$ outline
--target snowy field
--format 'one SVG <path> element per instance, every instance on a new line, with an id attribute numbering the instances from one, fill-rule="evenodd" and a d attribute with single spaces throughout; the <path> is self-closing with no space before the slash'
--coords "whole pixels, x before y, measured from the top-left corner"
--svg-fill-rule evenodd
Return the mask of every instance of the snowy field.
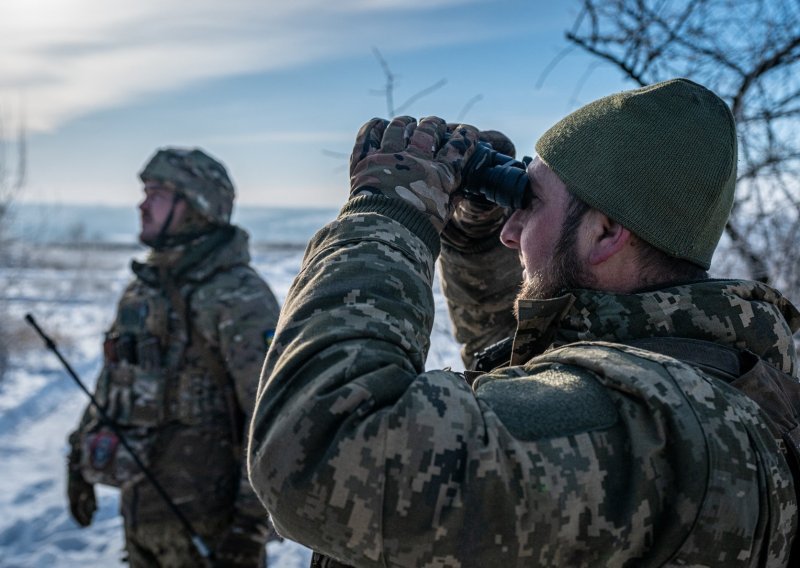
<path id="1" fill-rule="evenodd" d="M 98 508 L 92 526 L 82 530 L 69 516 L 65 487 L 66 436 L 75 426 L 87 400 L 50 352 L 22 320 L 27 312 L 33 314 L 42 328 L 54 338 L 62 353 L 91 389 L 101 364 L 102 333 L 111 322 L 117 300 L 129 278 L 129 259 L 143 254 L 140 248 L 120 246 L 100 248 L 33 245 L 16 251 L 15 260 L 7 267 L 0 267 L 0 293 L 6 300 L 8 323 L 14 332 L 11 367 L 0 387 L 0 568 L 124 566 L 122 529 L 117 492 L 112 488 L 97 487 Z M 282 301 L 300 265 L 303 249 L 296 247 L 254 249 L 254 265 Z M 457 347 L 451 336 L 445 306 L 437 286 L 437 313 L 428 368 L 461 367 Z M 310 550 L 289 541 L 268 544 L 269 566 L 291 568 L 309 566 Z"/>

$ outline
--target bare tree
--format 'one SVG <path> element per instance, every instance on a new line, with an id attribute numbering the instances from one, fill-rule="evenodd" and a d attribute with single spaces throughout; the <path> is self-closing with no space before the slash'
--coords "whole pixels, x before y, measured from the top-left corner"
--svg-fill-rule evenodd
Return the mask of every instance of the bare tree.
<path id="1" fill-rule="evenodd" d="M 800 3 L 795 0 L 582 0 L 582 9 L 566 38 L 575 46 L 616 67 L 633 83 L 643 85 L 678 76 L 692 79 L 711 88 L 728 102 L 736 119 L 739 142 L 739 169 L 736 201 L 726 231 L 732 247 L 752 278 L 779 286 L 794 300 L 800 299 L 800 135 L 800 29 Z"/>
<path id="2" fill-rule="evenodd" d="M 389 65 L 381 53 L 377 48 L 373 47 L 373 53 L 380 65 L 383 71 L 385 79 L 385 85 L 383 89 L 377 90 L 372 90 L 373 94 L 385 96 L 386 100 L 388 117 L 392 117 L 400 115 L 409 108 L 412 104 L 431 93 L 441 88 L 447 84 L 447 78 L 442 78 L 425 88 L 415 93 L 405 100 L 402 104 L 395 106 L 394 97 L 397 77 L 392 71 Z M 461 122 L 474 105 L 483 99 L 483 95 L 477 94 L 472 97 L 465 103 L 460 111 L 456 116 L 456 122 Z"/>
<path id="3" fill-rule="evenodd" d="M 385 97 L 388 118 L 401 115 L 414 103 L 446 85 L 448 80 L 443 77 L 434 83 L 414 93 L 399 105 L 395 104 L 396 85 L 398 77 L 392 70 L 390 66 L 378 48 L 373 47 L 372 51 L 384 74 L 385 83 L 383 88 L 371 90 L 371 94 Z M 461 122 L 474 105 L 483 99 L 483 95 L 477 94 L 468 100 L 456 116 L 456 122 Z M 347 153 L 323 149 L 322 153 L 327 156 L 339 160 L 345 160 L 349 157 Z"/>
<path id="4" fill-rule="evenodd" d="M 433 84 L 417 92 L 410 97 L 398 106 L 395 106 L 394 99 L 397 76 L 392 71 L 390 67 L 378 49 L 373 46 L 372 50 L 383 71 L 386 82 L 383 89 L 373 91 L 373 94 L 385 96 L 386 100 L 388 117 L 393 117 L 401 114 L 412 104 L 418 100 L 444 86 L 448 82 L 444 77 Z"/>
<path id="5" fill-rule="evenodd" d="M 10 143 L 5 136 L 2 119 L 0 122 L 0 269 L 7 265 L 10 254 L 10 237 L 8 229 L 11 213 L 11 206 L 14 200 L 20 193 L 25 183 L 27 167 L 27 155 L 26 138 L 24 125 L 20 125 L 17 134 L 15 143 Z M 5 296 L 4 288 L 0 293 L 0 381 L 7 370 L 11 340 L 8 323 L 7 310 L 7 300 Z M 16 155 L 16 160 L 10 160 L 12 145 Z"/>
<path id="6" fill-rule="evenodd" d="M 9 221 L 11 205 L 25 184 L 27 168 L 26 132 L 23 123 L 19 126 L 16 137 L 16 144 L 11 144 L 6 137 L 2 120 L 0 120 L 0 260 L 7 251 L 8 236 L 7 232 Z M 16 151 L 16 160 L 12 160 L 10 156 L 12 149 Z"/>

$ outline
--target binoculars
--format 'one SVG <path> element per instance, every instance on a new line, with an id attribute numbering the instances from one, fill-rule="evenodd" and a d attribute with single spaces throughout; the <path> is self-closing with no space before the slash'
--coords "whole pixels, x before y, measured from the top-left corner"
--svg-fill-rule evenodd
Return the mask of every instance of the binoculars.
<path id="1" fill-rule="evenodd" d="M 526 169 L 532 158 L 527 156 L 521 161 L 495 151 L 488 142 L 479 142 L 475 151 L 465 166 L 462 172 L 462 190 L 466 198 L 481 201 L 487 201 L 506 208 L 519 209 L 526 207 L 530 203 L 531 193 Z"/>

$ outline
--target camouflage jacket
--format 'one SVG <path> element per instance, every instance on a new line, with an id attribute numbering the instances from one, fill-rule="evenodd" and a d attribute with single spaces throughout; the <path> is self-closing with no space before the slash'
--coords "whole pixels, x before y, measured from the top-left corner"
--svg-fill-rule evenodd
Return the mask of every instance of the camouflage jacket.
<path id="1" fill-rule="evenodd" d="M 755 283 L 717 280 L 624 297 L 581 291 L 550 302 L 523 302 L 512 365 L 482 376 L 470 387 L 459 373 L 424 368 L 433 315 L 431 284 L 439 242 L 411 208 L 373 196 L 350 201 L 335 222 L 322 229 L 310 243 L 301 271 L 289 293 L 260 384 L 248 455 L 251 480 L 280 533 L 353 566 L 784 566 L 797 525 L 797 505 L 790 471 L 756 404 L 735 389 L 676 359 L 617 343 L 626 339 L 658 334 L 697 337 L 751 349 L 788 373 L 796 369 L 790 333 L 800 321 L 797 311 L 775 291 Z"/>
<path id="2" fill-rule="evenodd" d="M 517 251 L 505 247 L 496 235 L 493 239 L 486 239 L 477 246 L 466 249 L 449 246 L 442 240 L 440 263 L 441 286 L 454 327 L 455 338 L 462 345 L 461 356 L 466 368 L 473 368 L 475 354 L 485 348 L 509 337 L 516 326 L 513 305 L 522 280 L 522 268 Z"/>
<path id="3" fill-rule="evenodd" d="M 104 366 L 97 381 L 96 397 L 119 426 L 142 430 L 151 471 L 188 518 L 239 513 L 251 518 L 265 514 L 248 482 L 242 456 L 237 450 L 252 412 L 259 373 L 276 323 L 279 307 L 266 282 L 249 266 L 248 237 L 243 230 L 228 226 L 177 249 L 151 252 L 146 262 L 132 262 L 135 277 L 121 297 L 114 322 L 107 335 Z M 143 475 L 122 487 L 121 508 L 128 522 L 148 522 L 173 518 L 166 505 Z M 87 408 L 81 427 L 92 427 L 94 408 Z"/>

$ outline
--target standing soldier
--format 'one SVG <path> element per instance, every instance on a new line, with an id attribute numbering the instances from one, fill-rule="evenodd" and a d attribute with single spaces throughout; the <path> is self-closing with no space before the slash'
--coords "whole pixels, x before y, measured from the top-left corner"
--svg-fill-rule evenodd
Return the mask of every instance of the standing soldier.
<path id="1" fill-rule="evenodd" d="M 280 533 L 334 559 L 316 565 L 479 567 L 800 567 L 797 539 L 800 390 L 792 333 L 800 327 L 800 312 L 777 291 L 757 281 L 709 279 L 706 273 L 733 203 L 737 158 L 736 128 L 730 108 L 710 90 L 681 78 L 605 97 L 576 110 L 541 136 L 510 218 L 492 208 L 463 210 L 462 188 L 491 160 L 476 128 L 464 125 L 449 129 L 440 118 L 372 120 L 359 131 L 351 161 L 351 195 L 337 219 L 315 234 L 287 298 L 265 366 L 251 430 L 249 456 L 251 480 Z M 434 261 L 441 256 L 444 289 L 472 374 L 425 368 L 433 320 Z M 493 347 L 487 344 L 512 334 L 514 339 Z M 522 285 L 513 311 L 513 287 Z"/>
<path id="2" fill-rule="evenodd" d="M 140 241 L 152 249 L 145 263 L 132 261 L 135 277 L 121 297 L 114 323 L 106 335 L 103 368 L 97 382 L 96 397 L 174 503 L 211 550 L 218 564 L 228 566 L 256 566 L 264 562 L 264 547 L 268 530 L 265 513 L 248 483 L 242 457 L 245 427 L 252 412 L 259 373 L 280 309 L 270 289 L 249 264 L 248 234 L 229 222 L 235 191 L 223 165 L 199 149 L 168 148 L 157 151 L 140 174 L 146 196 L 140 205 L 141 223 Z M 70 437 L 71 451 L 68 464 L 68 494 L 72 515 L 81 526 L 90 525 L 95 508 L 94 482 L 119 487 L 130 566 L 198 566 L 201 560 L 181 522 L 90 405 L 85 412 L 79 428 Z"/>

